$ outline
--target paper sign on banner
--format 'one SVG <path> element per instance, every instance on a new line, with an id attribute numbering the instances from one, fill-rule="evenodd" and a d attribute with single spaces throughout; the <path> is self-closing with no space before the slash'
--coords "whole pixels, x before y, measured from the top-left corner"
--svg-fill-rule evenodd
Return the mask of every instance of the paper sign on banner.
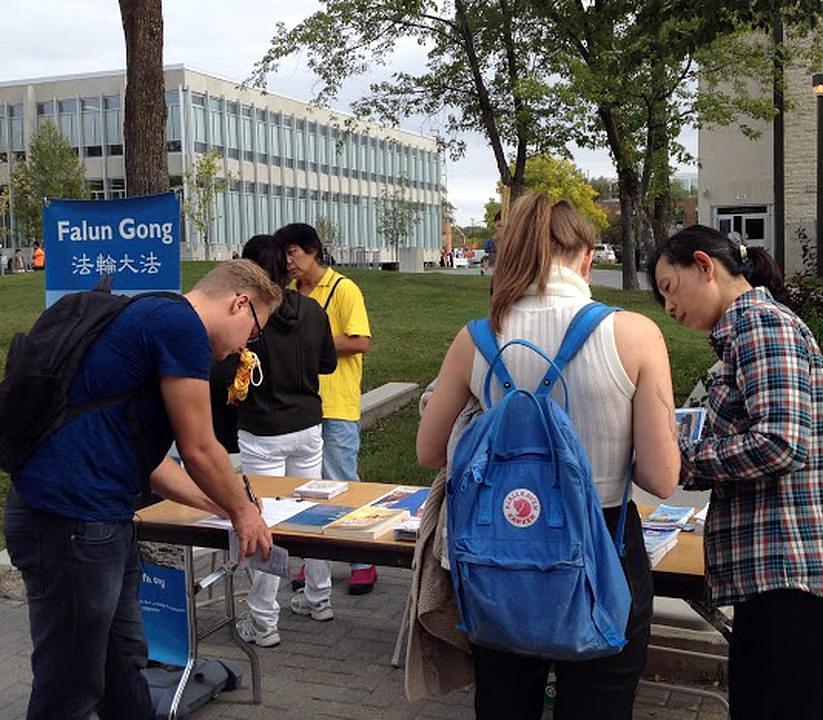
<path id="1" fill-rule="evenodd" d="M 185 572 L 181 569 L 168 568 L 144 562 L 140 592 L 140 602 L 144 633 L 148 644 L 150 659 L 164 664 L 182 666 L 187 663 L 189 646 Z"/>

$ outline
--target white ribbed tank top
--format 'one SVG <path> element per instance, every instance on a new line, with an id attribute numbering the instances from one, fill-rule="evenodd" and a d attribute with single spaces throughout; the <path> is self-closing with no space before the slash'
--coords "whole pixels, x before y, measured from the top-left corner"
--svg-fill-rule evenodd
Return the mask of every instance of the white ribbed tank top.
<path id="1" fill-rule="evenodd" d="M 603 507 L 619 506 L 622 499 L 632 444 L 632 399 L 636 390 L 619 359 L 614 336 L 614 314 L 601 323 L 564 371 L 569 390 L 570 415 L 592 465 L 593 479 Z M 556 355 L 563 336 L 575 313 L 592 299 L 589 287 L 577 273 L 563 266 L 553 265 L 544 295 L 538 295 L 535 288 L 513 305 L 503 322 L 503 331 L 497 338 L 500 346 L 513 339 L 525 339 L 541 348 L 552 358 Z M 535 390 L 546 371 L 546 362 L 531 350 L 522 346 L 512 346 L 504 352 L 505 363 L 517 386 Z M 489 364 L 475 348 L 470 385 L 471 393 L 483 404 L 483 387 Z M 492 383 L 491 400 L 496 401 L 503 394 L 496 377 Z M 563 394 L 559 381 L 551 394 L 562 404 Z"/>

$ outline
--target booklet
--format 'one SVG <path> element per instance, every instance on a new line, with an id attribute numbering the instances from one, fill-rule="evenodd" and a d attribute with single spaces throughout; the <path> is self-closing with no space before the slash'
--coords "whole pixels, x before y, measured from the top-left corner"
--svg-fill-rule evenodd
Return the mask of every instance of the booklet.
<path id="1" fill-rule="evenodd" d="M 664 504 L 659 504 L 651 514 L 643 520 L 643 527 L 655 527 L 659 528 L 676 527 L 683 528 L 695 512 L 695 507 L 676 506 L 672 506 Z"/>
<path id="2" fill-rule="evenodd" d="M 342 481 L 313 479 L 294 489 L 293 495 L 299 497 L 303 497 L 325 499 L 330 499 L 347 491 L 349 486 L 348 481 Z"/>
<path id="3" fill-rule="evenodd" d="M 655 567 L 672 548 L 676 545 L 680 529 L 676 527 L 666 528 L 650 528 L 644 526 L 642 532 L 647 553 L 649 557 L 651 568 Z"/>
<path id="4" fill-rule="evenodd" d="M 276 529 L 319 534 L 324 533 L 324 528 L 331 523 L 355 510 L 355 507 L 330 504 L 317 503 L 278 524 Z"/>
<path id="5" fill-rule="evenodd" d="M 699 440 L 702 434 L 706 413 L 705 408 L 677 408 L 675 411 L 675 418 L 678 425 L 679 435 L 693 442 Z"/>
<path id="6" fill-rule="evenodd" d="M 322 532 L 326 535 L 344 538 L 369 540 L 374 539 L 394 528 L 400 523 L 410 517 L 408 509 L 394 509 L 372 506 L 364 506 L 353 511 L 328 525 Z"/>

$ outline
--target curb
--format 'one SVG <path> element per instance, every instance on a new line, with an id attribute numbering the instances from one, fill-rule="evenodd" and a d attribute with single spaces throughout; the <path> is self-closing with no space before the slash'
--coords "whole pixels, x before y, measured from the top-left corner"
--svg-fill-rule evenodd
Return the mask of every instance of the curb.
<path id="1" fill-rule="evenodd" d="M 21 573 L 11 563 L 7 550 L 3 549 L 0 553 L 0 597 L 21 601 L 26 599 L 26 595 L 25 588 Z"/>

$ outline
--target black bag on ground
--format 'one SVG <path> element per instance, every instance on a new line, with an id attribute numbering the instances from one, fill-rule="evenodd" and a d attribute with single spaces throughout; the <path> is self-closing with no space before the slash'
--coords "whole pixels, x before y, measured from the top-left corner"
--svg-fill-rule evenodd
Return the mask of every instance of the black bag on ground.
<path id="1" fill-rule="evenodd" d="M 131 297 L 111 294 L 109 278 L 104 278 L 96 289 L 86 292 L 67 294 L 43 312 L 28 334 L 17 333 L 12 340 L 5 367 L 5 375 L 0 385 L 0 468 L 10 473 L 18 471 L 42 442 L 65 423 L 81 413 L 139 397 L 146 393 L 146 388 L 74 406 L 68 406 L 68 395 L 74 379 L 91 346 L 120 311 L 139 296 Z M 129 420 L 135 439 L 135 450 L 142 470 L 145 459 L 139 451 L 141 438 L 133 402 Z M 181 300 L 181 296 L 171 293 L 149 293 Z"/>
<path id="2" fill-rule="evenodd" d="M 242 669 L 238 663 L 220 658 L 214 659 L 202 658 L 196 660 L 179 705 L 176 716 L 180 720 L 188 717 L 197 709 L 222 692 L 235 690 L 242 685 Z M 156 720 L 168 720 L 173 699 L 183 670 L 169 667 L 150 667 L 142 670 L 148 684 Z"/>

